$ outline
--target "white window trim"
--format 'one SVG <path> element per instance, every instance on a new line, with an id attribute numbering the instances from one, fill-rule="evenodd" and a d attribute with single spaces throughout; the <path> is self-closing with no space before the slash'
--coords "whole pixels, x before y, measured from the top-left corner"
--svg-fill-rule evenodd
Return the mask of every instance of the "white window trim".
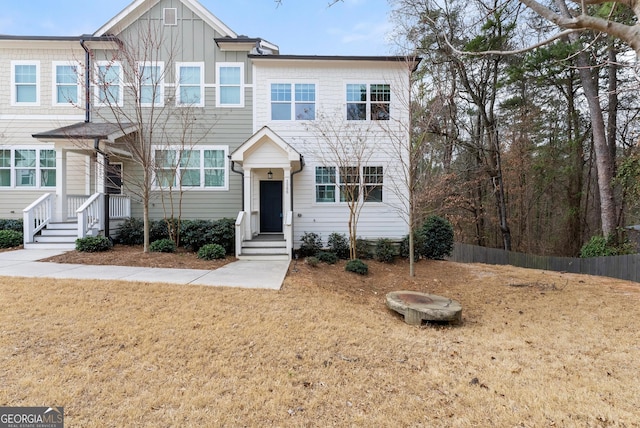
<path id="1" fill-rule="evenodd" d="M 137 69 L 137 75 L 141 80 L 141 67 L 147 67 L 145 66 L 155 67 L 159 67 L 159 80 L 156 84 L 157 89 L 159 92 L 159 102 L 143 103 L 141 99 L 141 94 L 138 94 L 138 98 L 140 101 L 140 107 L 163 107 L 165 102 L 165 86 L 164 79 L 165 75 L 164 72 L 165 68 L 164 62 L 160 61 L 155 62 L 147 61 L 142 62 L 137 62 L 138 71 Z M 152 85 L 142 85 L 145 86 L 154 86 Z"/>
<path id="2" fill-rule="evenodd" d="M 10 186 L 1 186 L 0 191 L 12 190 L 25 191 L 47 189 L 54 192 L 57 186 L 41 186 L 41 169 L 56 170 L 59 166 L 57 163 L 58 160 L 56 156 L 56 168 L 42 168 L 40 165 L 40 150 L 55 150 L 54 145 L 48 144 L 50 145 L 34 146 L 10 146 L 0 146 L 0 150 L 10 150 L 10 167 L 8 168 L 10 172 Z M 36 165 L 32 168 L 19 168 L 15 166 L 15 154 L 16 150 L 36 150 Z M 35 169 L 36 174 L 35 177 L 35 186 L 18 186 L 16 182 L 16 177 L 15 173 L 16 169 Z"/>
<path id="3" fill-rule="evenodd" d="M 174 192 L 180 189 L 183 191 L 229 191 L 229 164 L 226 160 L 229 154 L 229 146 L 219 145 L 199 145 L 191 147 L 173 146 L 160 146 L 152 146 L 153 163 L 155 166 L 155 154 L 156 150 L 174 150 L 178 151 L 183 150 L 196 150 L 200 151 L 200 169 L 201 173 L 200 178 L 201 182 L 199 187 L 191 186 L 183 186 L 181 187 L 177 185 L 173 188 Z M 216 187 L 204 187 L 204 161 L 203 154 L 205 150 L 222 150 L 224 153 L 224 173 L 225 181 L 224 186 Z M 164 191 L 168 189 L 157 185 L 157 182 L 154 170 L 152 189 L 155 191 Z"/>
<path id="4" fill-rule="evenodd" d="M 306 122 L 311 122 L 317 120 L 318 116 L 319 84 L 318 80 L 290 80 L 286 81 L 282 80 L 268 80 L 268 97 L 269 107 L 268 118 L 269 122 L 282 123 L 286 123 L 297 122 L 301 123 Z M 291 119 L 287 120 L 278 120 L 272 119 L 272 106 L 273 102 L 271 98 L 271 84 L 287 84 L 291 85 L 291 92 L 292 96 L 291 105 Z M 314 103 L 315 107 L 315 119 L 295 119 L 295 112 L 296 105 L 295 96 L 295 84 L 311 84 L 315 85 L 315 99 Z M 301 101 L 300 103 L 306 103 Z"/>
<path id="5" fill-rule="evenodd" d="M 241 108 L 245 106 L 245 64 L 241 62 L 221 62 L 216 64 L 216 107 L 225 108 Z M 236 67 L 240 68 L 240 104 L 222 104 L 220 98 L 221 91 L 220 90 L 222 86 L 231 86 L 229 85 L 220 85 L 220 68 L 224 67 Z"/>
<path id="6" fill-rule="evenodd" d="M 176 106 L 181 107 L 205 107 L 205 80 L 205 62 L 177 62 L 175 72 L 175 102 Z M 186 104 L 180 103 L 180 67 L 200 67 L 200 103 L 194 104 Z"/>
<path id="7" fill-rule="evenodd" d="M 67 106 L 65 107 L 80 105 L 82 104 L 82 98 L 81 79 L 82 67 L 80 63 L 71 61 L 52 61 L 52 105 L 59 107 Z M 58 86 L 57 81 L 57 66 L 69 66 L 76 67 L 77 79 L 76 83 L 77 91 L 77 103 L 75 104 L 68 102 L 57 102 L 57 92 Z"/>
<path id="8" fill-rule="evenodd" d="M 11 106 L 40 106 L 40 61 L 32 60 L 12 60 L 11 63 Z M 18 65 L 36 65 L 36 102 L 18 102 L 17 99 L 16 83 L 15 78 L 15 67 Z"/>
<path id="9" fill-rule="evenodd" d="M 96 61 L 94 69 L 94 76 L 96 76 L 94 84 L 94 104 L 97 106 L 109 106 L 109 104 L 100 102 L 99 96 L 100 86 L 100 81 L 98 80 L 100 76 L 99 71 L 99 67 L 111 65 L 112 66 L 119 66 L 119 74 L 118 78 L 119 82 L 119 94 L 118 99 L 116 105 L 118 107 L 122 107 L 124 103 L 124 92 L 123 75 L 123 71 L 122 64 L 118 61 Z"/>
<path id="10" fill-rule="evenodd" d="M 371 108 L 372 104 L 371 93 L 371 85 L 389 85 L 390 89 L 390 97 L 389 106 L 391 107 L 393 100 L 393 84 L 384 80 L 361 80 L 359 81 L 346 81 L 343 86 L 344 100 L 344 120 L 351 123 L 366 122 L 378 122 L 378 120 L 371 119 Z M 367 98 L 365 102 L 366 106 L 366 116 L 364 120 L 349 120 L 348 118 L 346 106 L 351 103 L 355 103 L 355 101 L 347 101 L 347 85 L 351 84 L 356 85 L 366 85 L 366 92 Z M 392 119 L 390 114 L 389 120 Z M 387 122 L 385 119 L 383 122 Z"/>
<path id="11" fill-rule="evenodd" d="M 313 206 L 324 206 L 349 205 L 349 201 L 341 201 L 340 192 L 341 183 L 340 180 L 340 166 L 333 164 L 318 164 L 313 166 L 313 184 L 314 188 L 313 197 Z M 359 196 L 358 204 L 372 204 L 372 205 L 384 203 L 386 199 L 385 174 L 387 167 L 381 164 L 374 163 L 360 166 L 359 171 L 359 181 L 358 183 L 359 191 L 358 198 Z M 317 201 L 317 195 L 316 191 L 318 184 L 316 181 L 315 173 L 316 167 L 335 167 L 335 180 L 332 184 L 335 188 L 335 199 L 332 203 L 328 201 L 322 202 Z M 382 173 L 383 181 L 380 185 L 382 186 L 382 201 L 368 201 L 364 199 L 364 188 L 369 185 L 373 185 L 364 182 L 364 167 L 382 167 L 383 169 Z M 319 185 L 331 185 L 328 183 L 323 183 Z"/>

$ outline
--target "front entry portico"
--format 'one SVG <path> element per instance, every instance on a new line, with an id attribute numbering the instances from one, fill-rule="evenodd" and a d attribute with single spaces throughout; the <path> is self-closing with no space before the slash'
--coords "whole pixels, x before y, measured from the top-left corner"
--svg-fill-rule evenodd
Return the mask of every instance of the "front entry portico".
<path id="1" fill-rule="evenodd" d="M 293 218 L 292 175 L 304 166 L 303 157 L 292 147 L 268 127 L 263 127 L 230 155 L 231 162 L 242 167 L 243 183 L 243 209 L 239 214 L 236 223 L 236 256 L 241 258 L 243 243 L 252 240 L 261 233 L 282 233 L 286 242 L 287 256 L 290 257 L 293 243 Z"/>

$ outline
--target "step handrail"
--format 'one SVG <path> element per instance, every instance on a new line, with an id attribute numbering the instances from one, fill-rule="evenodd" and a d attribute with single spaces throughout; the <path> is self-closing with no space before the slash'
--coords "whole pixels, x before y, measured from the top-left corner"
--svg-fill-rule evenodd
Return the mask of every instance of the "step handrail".
<path id="1" fill-rule="evenodd" d="M 34 236 L 51 221 L 53 210 L 54 198 L 54 194 L 50 193 L 46 193 L 39 198 L 23 210 L 23 243 L 26 244 L 34 242 Z"/>
<path id="2" fill-rule="evenodd" d="M 83 204 L 76 210 L 78 229 L 78 238 L 85 238 L 88 234 L 89 230 L 93 229 L 97 224 L 99 230 L 104 230 L 104 195 L 101 193 L 95 193 Z"/>

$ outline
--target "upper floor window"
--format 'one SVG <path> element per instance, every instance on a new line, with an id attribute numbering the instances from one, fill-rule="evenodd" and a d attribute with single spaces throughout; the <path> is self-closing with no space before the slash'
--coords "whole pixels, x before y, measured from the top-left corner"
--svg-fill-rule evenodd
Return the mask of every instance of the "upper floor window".
<path id="1" fill-rule="evenodd" d="M 292 116 L 296 120 L 315 120 L 315 107 L 316 95 L 315 84 L 293 84 L 273 83 L 271 86 L 271 120 L 291 120 Z"/>
<path id="2" fill-rule="evenodd" d="M 95 91 L 96 103 L 100 105 L 123 106 L 122 68 L 119 62 L 98 62 L 96 69 L 96 82 Z"/>
<path id="3" fill-rule="evenodd" d="M 244 88 L 243 84 L 244 80 L 244 67 L 242 63 L 220 63 L 217 65 L 218 87 L 217 106 L 222 107 L 240 107 L 244 106 Z"/>
<path id="4" fill-rule="evenodd" d="M 52 149 L 34 149 L 24 148 L 22 149 L 0 149 L 0 187 L 31 187 L 36 188 L 56 186 L 56 152 Z"/>
<path id="5" fill-rule="evenodd" d="M 139 97 L 141 106 L 160 106 L 164 105 L 164 81 L 163 77 L 164 73 L 164 65 L 161 63 L 146 63 L 138 63 L 138 76 L 140 84 L 139 93 Z"/>
<path id="6" fill-rule="evenodd" d="M 350 202 L 362 199 L 363 202 L 382 202 L 383 190 L 383 166 L 365 166 L 361 168 L 354 166 L 345 166 L 337 168 L 332 166 L 316 166 L 315 173 L 316 202 L 321 203 Z"/>
<path id="7" fill-rule="evenodd" d="M 200 146 L 188 149 L 158 149 L 154 151 L 156 170 L 155 183 L 158 188 L 186 188 L 218 190 L 224 190 L 228 189 L 227 180 L 228 175 L 227 166 L 227 148 L 220 146 Z"/>
<path id="8" fill-rule="evenodd" d="M 178 82 L 176 100 L 177 105 L 184 106 L 189 106 L 200 107 L 204 106 L 204 81 L 203 74 L 204 65 L 201 63 L 178 63 L 177 68 Z"/>
<path id="9" fill-rule="evenodd" d="M 12 86 L 11 105 L 39 105 L 40 101 L 39 86 L 40 82 L 39 73 L 39 61 L 12 61 L 12 66 L 11 70 L 12 78 Z"/>
<path id="10" fill-rule="evenodd" d="M 77 65 L 66 63 L 61 63 L 53 62 L 53 69 L 54 82 L 53 93 L 53 103 L 56 105 L 77 105 L 78 103 L 80 90 L 78 69 Z"/>
<path id="11" fill-rule="evenodd" d="M 389 120 L 390 116 L 390 101 L 391 93 L 389 84 L 347 84 L 346 90 L 347 112 L 347 120 L 367 120 L 368 117 L 371 120 Z"/>

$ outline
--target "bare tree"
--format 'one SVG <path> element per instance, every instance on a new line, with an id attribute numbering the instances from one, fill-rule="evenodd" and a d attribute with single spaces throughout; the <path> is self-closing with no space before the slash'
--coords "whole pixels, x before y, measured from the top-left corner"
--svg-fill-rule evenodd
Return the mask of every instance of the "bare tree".
<path id="1" fill-rule="evenodd" d="M 361 123 L 357 121 L 344 121 L 340 114 L 330 116 L 320 116 L 308 126 L 313 135 L 321 142 L 312 153 L 322 164 L 325 181 L 330 189 L 335 189 L 337 184 L 338 195 L 333 194 L 332 190 L 328 190 L 327 198 L 339 197 L 340 201 L 347 204 L 349 213 L 348 218 L 348 227 L 351 259 L 357 258 L 357 231 L 359 218 L 365 203 L 379 192 L 381 184 L 377 182 L 381 172 L 373 169 L 378 168 L 369 164 L 376 147 L 371 142 L 375 131 L 370 125 Z"/>
<path id="2" fill-rule="evenodd" d="M 192 137 L 196 124 L 195 117 L 197 113 L 192 104 L 186 103 L 165 92 L 165 80 L 177 80 L 172 71 L 178 48 L 175 40 L 164 34 L 162 26 L 150 20 L 141 20 L 137 27 L 127 36 L 121 36 L 118 41 L 118 47 L 115 51 L 92 53 L 96 66 L 91 80 L 95 90 L 95 114 L 103 121 L 117 124 L 125 135 L 122 139 L 123 149 L 130 154 L 132 160 L 138 167 L 134 174 L 129 174 L 125 181 L 126 190 L 141 200 L 143 208 L 144 236 L 144 251 L 148 252 L 150 229 L 150 205 L 155 189 L 162 189 L 167 181 L 157 180 L 155 176 L 161 166 L 157 165 L 154 151 L 159 147 L 176 147 L 183 152 L 196 142 Z M 201 139 L 207 133 L 205 129 L 199 133 Z M 167 189 L 172 198 L 174 189 Z M 137 132 L 129 132 L 132 127 Z"/>

